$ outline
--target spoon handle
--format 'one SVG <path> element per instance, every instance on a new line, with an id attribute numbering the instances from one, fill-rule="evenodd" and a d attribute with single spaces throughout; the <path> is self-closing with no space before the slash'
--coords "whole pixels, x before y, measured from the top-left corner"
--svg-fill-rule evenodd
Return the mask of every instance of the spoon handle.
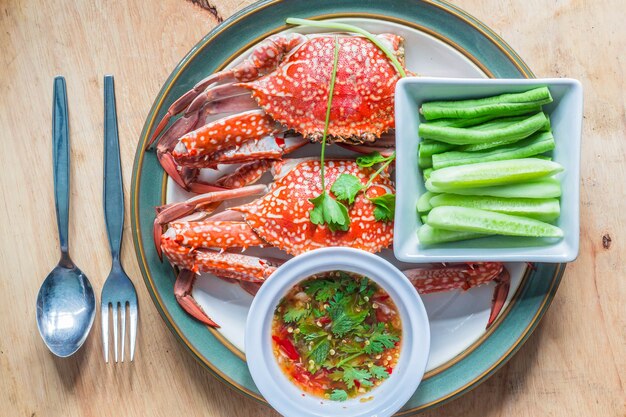
<path id="1" fill-rule="evenodd" d="M 56 76 L 54 82 L 53 111 L 53 175 L 57 221 L 61 251 L 63 255 L 67 255 L 68 251 L 68 232 L 69 210 L 70 165 L 69 152 L 69 133 L 67 95 L 65 79 L 60 76 Z"/>
<path id="2" fill-rule="evenodd" d="M 112 257 L 114 261 L 119 261 L 119 254 L 120 250 L 124 219 L 124 202 L 118 132 L 115 97 L 113 76 L 108 75 L 104 77 L 104 138 L 105 144 L 104 155 L 104 209 L 106 226 Z"/>

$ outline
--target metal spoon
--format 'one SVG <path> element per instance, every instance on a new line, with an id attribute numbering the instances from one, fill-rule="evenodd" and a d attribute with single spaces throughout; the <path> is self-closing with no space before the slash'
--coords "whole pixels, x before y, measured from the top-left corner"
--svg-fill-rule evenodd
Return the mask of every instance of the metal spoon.
<path id="1" fill-rule="evenodd" d="M 93 323 L 95 315 L 95 298 L 93 289 L 88 279 L 70 259 L 68 248 L 69 192 L 70 175 L 69 162 L 69 144 L 67 98 L 65 79 L 59 76 L 54 79 L 53 120 L 53 173 L 57 221 L 61 251 L 61 258 L 58 265 L 50 272 L 40 288 L 37 299 L 37 322 L 40 334 L 48 348 L 58 357 L 67 357 L 76 352 L 84 343 Z"/>

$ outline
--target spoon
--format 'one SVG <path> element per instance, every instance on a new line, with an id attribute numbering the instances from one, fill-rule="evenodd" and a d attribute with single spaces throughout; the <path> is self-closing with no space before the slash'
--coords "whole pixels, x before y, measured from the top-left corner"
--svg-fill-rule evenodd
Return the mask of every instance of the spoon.
<path id="1" fill-rule="evenodd" d="M 53 120 L 53 174 L 57 222 L 61 252 L 61 257 L 59 263 L 44 280 L 37 297 L 37 322 L 40 335 L 51 352 L 60 357 L 68 357 L 77 351 L 85 341 L 94 321 L 95 313 L 95 298 L 93 289 L 88 279 L 72 261 L 69 255 L 68 246 L 69 196 L 70 171 L 69 166 L 69 144 L 67 98 L 65 79 L 59 76 L 54 79 Z"/>

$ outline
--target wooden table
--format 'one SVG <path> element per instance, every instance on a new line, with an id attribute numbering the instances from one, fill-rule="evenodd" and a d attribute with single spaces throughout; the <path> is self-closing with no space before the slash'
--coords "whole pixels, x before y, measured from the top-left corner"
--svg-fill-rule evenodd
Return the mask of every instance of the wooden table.
<path id="1" fill-rule="evenodd" d="M 0 414 L 8 416 L 276 416 L 275 412 L 227 388 L 196 363 L 165 326 L 152 303 L 140 276 L 133 250 L 128 208 L 122 260 L 138 289 L 141 313 L 136 362 L 104 365 L 98 319 L 86 344 L 71 360 L 52 357 L 39 338 L 35 322 L 35 299 L 40 282 L 57 262 L 58 254 L 51 176 L 51 108 L 53 75 L 64 74 L 68 83 L 72 152 L 71 218 L 70 237 L 73 258 L 99 291 L 110 267 L 102 210 L 102 76 L 108 72 L 116 75 L 122 159 L 127 200 L 137 139 L 154 97 L 176 63 L 216 23 L 252 1 L 248 0 L 221 0 L 210 10 L 183 0 L 115 2 L 111 1 L 0 1 L 0 124 L 2 128 L 1 179 L 0 265 L 5 266 L 0 281 Z M 623 20 L 623 0 L 588 2 L 577 0 L 542 1 L 462 0 L 455 2 L 503 36 L 539 76 L 572 77 L 582 81 L 585 89 L 585 112 L 582 160 L 580 257 L 568 267 L 554 303 L 534 334 L 517 355 L 488 381 L 460 399 L 429 412 L 427 416 L 626 416 L 626 260 L 622 238 L 626 235 L 624 216 L 626 135 L 626 25 Z"/>

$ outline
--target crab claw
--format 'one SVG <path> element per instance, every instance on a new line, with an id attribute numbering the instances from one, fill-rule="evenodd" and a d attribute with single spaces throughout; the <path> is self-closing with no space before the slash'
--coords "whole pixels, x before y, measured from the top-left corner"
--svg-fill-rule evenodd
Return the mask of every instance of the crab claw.
<path id="1" fill-rule="evenodd" d="M 235 82 L 244 82 L 251 81 L 273 70 L 281 61 L 284 55 L 288 53 L 306 41 L 306 36 L 295 33 L 271 36 L 256 46 L 248 58 L 236 66 L 210 75 L 199 82 L 171 105 L 153 133 L 147 146 L 149 147 L 166 127 L 173 116 L 184 112 L 184 117 L 196 113 L 196 118 L 199 110 L 209 101 L 234 95 L 233 92 L 239 87 L 231 84 Z"/>
<path id="2" fill-rule="evenodd" d="M 174 294 L 180 306 L 189 314 L 198 320 L 207 325 L 212 327 L 219 328 L 220 326 L 208 317 L 202 308 L 194 299 L 191 294 L 196 275 L 193 271 L 186 269 L 182 269 L 178 275 L 174 285 Z"/>
<path id="3" fill-rule="evenodd" d="M 504 267 L 502 271 L 495 280 L 496 284 L 493 297 L 491 311 L 486 328 L 487 329 L 491 326 L 500 313 L 508 296 L 510 288 L 510 274 Z"/>

